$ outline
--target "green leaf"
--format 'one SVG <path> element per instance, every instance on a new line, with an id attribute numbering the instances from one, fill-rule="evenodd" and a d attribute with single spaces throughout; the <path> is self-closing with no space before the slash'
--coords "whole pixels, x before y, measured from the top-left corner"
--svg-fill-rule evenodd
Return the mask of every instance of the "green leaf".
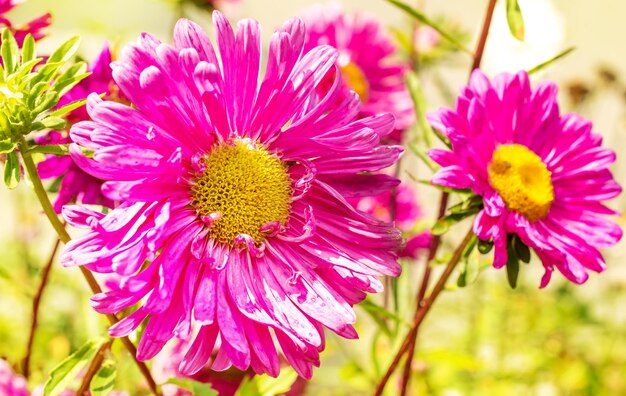
<path id="1" fill-rule="evenodd" d="M 18 44 L 15 39 L 10 30 L 11 29 L 6 28 L 2 33 L 2 42 L 1 51 L 4 67 L 7 75 L 12 74 L 16 69 L 19 63 L 19 57 L 20 57 Z"/>
<path id="2" fill-rule="evenodd" d="M 6 186 L 10 189 L 14 189 L 18 185 L 20 180 L 21 172 L 19 161 L 16 152 L 12 151 L 6 154 L 6 159 L 4 171 L 4 181 Z"/>
<path id="3" fill-rule="evenodd" d="M 512 245 L 512 239 L 510 236 L 507 241 L 507 251 L 508 257 L 506 265 L 506 269 L 508 282 L 512 289 L 516 288 L 519 272 L 519 259 Z"/>
<path id="4" fill-rule="evenodd" d="M 53 129 L 55 130 L 59 130 L 64 128 L 66 124 L 66 122 L 63 118 L 50 116 L 48 117 L 47 117 L 43 120 L 40 122 L 47 128 Z"/>
<path id="5" fill-rule="evenodd" d="M 508 25 L 511 33 L 514 37 L 520 41 L 524 41 L 525 34 L 524 23 L 522 13 L 519 5 L 517 0 L 506 0 L 506 12 Z"/>
<path id="6" fill-rule="evenodd" d="M 478 209 L 474 209 L 463 212 L 455 213 L 451 213 L 439 219 L 431 229 L 431 233 L 434 235 L 442 235 L 446 233 L 450 228 L 452 226 L 458 223 L 466 218 L 471 216 L 478 212 Z"/>
<path id="7" fill-rule="evenodd" d="M 171 378 L 164 384 L 172 384 L 189 391 L 195 396 L 218 396 L 218 392 L 211 388 L 209 384 L 200 383 L 200 382 L 185 378 Z"/>
<path id="8" fill-rule="evenodd" d="M 86 97 L 85 99 L 77 100 L 65 105 L 50 113 L 50 116 L 59 117 L 60 117 L 76 109 L 85 105 L 87 101 Z"/>
<path id="9" fill-rule="evenodd" d="M 456 205 L 453 206 L 448 209 L 450 213 L 464 213 L 468 212 L 477 213 L 483 206 L 483 197 L 478 195 L 474 195 L 469 198 Z"/>
<path id="10" fill-rule="evenodd" d="M 489 253 L 493 248 L 494 245 L 492 240 L 487 240 L 489 241 L 479 240 L 477 246 L 478 251 L 482 254 L 484 255 Z"/>
<path id="11" fill-rule="evenodd" d="M 36 52 L 36 48 L 35 41 L 32 35 L 28 33 L 22 45 L 22 64 L 26 63 L 34 59 Z"/>
<path id="12" fill-rule="evenodd" d="M 422 160 L 423 163 L 427 165 L 432 172 L 435 172 L 439 169 L 439 165 L 434 162 L 428 155 L 425 149 L 416 145 L 412 143 L 409 143 L 408 146 L 411 151 L 418 156 L 418 158 Z"/>
<path id="13" fill-rule="evenodd" d="M 474 234 L 464 250 L 461 260 L 461 271 L 456 283 L 460 287 L 464 287 L 475 282 L 478 276 L 480 265 L 480 255 L 476 249 L 478 238 Z"/>
<path id="14" fill-rule="evenodd" d="M 71 382 L 76 376 L 93 358 L 98 350 L 107 340 L 106 338 L 99 338 L 94 340 L 89 341 L 62 362 L 57 367 L 53 369 L 44 387 L 43 396 L 56 396 L 66 389 Z"/>
<path id="15" fill-rule="evenodd" d="M 29 149 L 27 153 L 53 154 L 56 155 L 65 155 L 69 154 L 69 144 L 61 144 L 57 145 L 41 145 L 35 146 Z"/>
<path id="16" fill-rule="evenodd" d="M 74 56 L 78 49 L 80 44 L 81 38 L 80 36 L 76 36 L 71 38 L 62 44 L 59 48 L 55 50 L 49 58 L 47 63 L 66 62 Z"/>
<path id="17" fill-rule="evenodd" d="M 418 76 L 412 71 L 407 73 L 406 78 L 406 84 L 411 96 L 413 103 L 418 125 L 422 132 L 423 140 L 428 148 L 432 148 L 432 139 L 433 131 L 425 116 L 427 104 Z"/>
<path id="18" fill-rule="evenodd" d="M 99 371 L 93 378 L 90 385 L 91 396 L 107 396 L 113 388 L 115 384 L 116 370 L 116 366 L 114 361 L 110 360 L 106 360 L 102 365 Z"/>
<path id="19" fill-rule="evenodd" d="M 289 391 L 291 387 L 298 377 L 297 373 L 291 368 L 286 368 L 281 370 L 280 374 L 277 378 L 273 378 L 267 375 L 256 375 L 250 380 L 256 384 L 256 388 L 259 396 L 273 396 L 285 393 Z"/>
<path id="20" fill-rule="evenodd" d="M 0 140 L 0 154 L 6 154 L 11 152 L 15 149 L 16 145 L 16 143 L 12 142 L 11 139 Z"/>
<path id="21" fill-rule="evenodd" d="M 528 70 L 528 74 L 532 75 L 533 74 L 545 68 L 553 63 L 558 60 L 566 56 L 572 52 L 577 48 L 574 47 L 570 47 L 548 60 Z"/>
<path id="22" fill-rule="evenodd" d="M 530 262 L 531 257 L 529 248 L 525 245 L 517 235 L 514 235 L 512 239 L 512 244 L 515 252 L 519 259 L 523 262 L 527 264 Z"/>
<path id="23" fill-rule="evenodd" d="M 437 31 L 440 35 L 446 39 L 452 44 L 459 49 L 473 56 L 475 54 L 460 42 L 452 35 L 445 31 L 439 24 L 435 22 L 419 11 L 400 1 L 396 0 L 386 0 L 390 3 L 394 5 L 402 10 L 420 22 L 431 27 Z"/>
<path id="24" fill-rule="evenodd" d="M 58 93 L 53 91 L 48 91 L 36 102 L 36 106 L 31 111 L 33 115 L 38 115 L 47 110 L 55 106 L 59 102 L 59 97 Z"/>

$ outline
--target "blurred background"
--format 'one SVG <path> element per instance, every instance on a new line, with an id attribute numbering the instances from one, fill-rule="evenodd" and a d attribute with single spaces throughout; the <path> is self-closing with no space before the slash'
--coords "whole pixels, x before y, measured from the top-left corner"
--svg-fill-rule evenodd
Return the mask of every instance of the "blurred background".
<path id="1" fill-rule="evenodd" d="M 523 267 L 517 289 L 509 289 L 504 271 L 495 271 L 484 258 L 476 258 L 484 268 L 473 284 L 461 289 L 453 283 L 429 315 L 420 334 L 413 381 L 415 394 L 452 395 L 626 395 L 626 241 L 606 252 L 608 271 L 594 275 L 582 286 L 572 285 L 556 274 L 547 289 L 538 290 L 542 269 L 537 261 Z M 560 86 L 560 102 L 564 110 L 576 111 L 594 121 L 595 130 L 605 136 L 605 143 L 619 153 L 614 176 L 623 185 L 626 180 L 626 60 L 621 39 L 626 35 L 626 2 L 618 0 L 520 0 L 526 26 L 526 40 L 523 44 L 510 37 L 502 2 L 498 4 L 483 64 L 487 74 L 533 67 L 571 46 L 575 51 L 534 76 L 535 80 L 552 79 Z M 16 193 L 0 188 L 0 248 L 3 253 L 0 263 L 0 356 L 16 363 L 23 355 L 30 321 L 32 297 L 55 240 L 26 184 L 22 183 Z M 82 58 L 89 59 L 98 53 L 105 39 L 118 49 L 146 30 L 169 42 L 178 16 L 190 17 L 210 30 L 210 13 L 177 0 L 31 0 L 10 13 L 12 20 L 24 21 L 48 11 L 54 15 L 49 37 L 42 41 L 42 48 L 52 48 L 73 35 L 83 35 Z M 369 395 L 397 349 L 397 341 L 407 330 L 406 321 L 410 317 L 417 278 L 423 262 L 405 262 L 405 274 L 399 282 L 398 319 L 382 318 L 366 306 L 358 309 L 360 341 L 346 341 L 330 334 L 322 362 L 306 392 L 310 395 Z M 32 383 L 44 383 L 48 372 L 92 334 L 102 333 L 106 325 L 88 306 L 89 293 L 75 269 L 65 269 L 55 265 L 44 299 L 40 326 L 33 359 Z M 424 59 L 421 73 L 430 110 L 446 105 L 465 82 L 471 60 L 466 54 L 442 50 Z M 472 48 L 482 21 L 486 0 L 420 0 L 421 10 L 455 30 Z M 287 17 L 302 14 L 314 0 L 245 0 L 238 3 L 224 3 L 224 11 L 232 20 L 251 16 L 261 21 L 266 39 Z M 341 0 L 346 9 L 374 13 L 398 40 L 400 49 L 413 24 L 402 12 L 382 0 Z M 139 377 L 129 359 L 119 359 L 117 387 L 142 395 Z M 428 176 L 408 150 L 401 177 L 406 181 Z M 436 191 L 416 186 L 421 206 L 432 215 L 438 199 Z M 626 198 L 620 197 L 610 205 L 623 212 L 626 207 Z M 433 220 L 431 215 L 423 221 L 422 228 Z M 458 228 L 465 231 L 469 223 L 461 223 Z"/>

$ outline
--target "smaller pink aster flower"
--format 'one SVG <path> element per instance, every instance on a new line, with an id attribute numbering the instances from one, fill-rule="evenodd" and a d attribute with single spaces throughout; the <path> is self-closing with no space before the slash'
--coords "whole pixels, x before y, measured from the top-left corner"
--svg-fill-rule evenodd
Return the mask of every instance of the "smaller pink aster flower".
<path id="1" fill-rule="evenodd" d="M 431 124 L 449 137 L 452 147 L 451 151 L 433 148 L 429 153 L 430 157 L 443 167 L 432 178 L 434 184 L 460 189 L 470 188 L 483 198 L 484 207 L 475 218 L 473 229 L 480 240 L 493 240 L 495 249 L 494 266 L 500 268 L 507 264 L 508 256 L 507 248 L 513 235 L 517 235 L 524 244 L 535 251 L 546 268 L 540 287 L 548 285 L 554 266 L 570 281 L 581 284 L 588 279 L 588 270 L 599 272 L 605 270 L 605 262 L 598 249 L 610 247 L 619 241 L 622 235 L 622 229 L 604 216 L 618 214 L 602 204 L 620 194 L 621 188 L 614 180 L 609 167 L 615 160 L 615 154 L 612 150 L 601 147 L 602 137 L 592 132 L 592 123 L 575 114 L 560 115 L 557 100 L 557 87 L 552 83 L 543 83 L 532 90 L 526 71 L 515 74 L 503 73 L 490 80 L 477 69 L 471 76 L 469 86 L 463 89 L 457 100 L 456 109 L 444 109 L 430 116 Z"/>
<path id="2" fill-rule="evenodd" d="M 8 362 L 0 358 L 0 395 L 13 396 L 28 396 L 27 383 L 25 378 L 15 373 Z"/>
<path id="3" fill-rule="evenodd" d="M 365 117 L 387 112 L 396 116 L 395 131 L 389 138 L 398 143 L 401 139 L 401 132 L 410 126 L 414 120 L 413 104 L 404 82 L 404 75 L 407 66 L 392 59 L 397 50 L 392 40 L 382 26 L 374 17 L 361 13 L 345 14 L 339 5 L 329 6 L 315 6 L 306 11 L 303 18 L 307 27 L 307 37 L 305 46 L 307 50 L 319 45 L 329 45 L 335 47 L 339 52 L 337 63 L 341 71 L 341 75 L 347 87 L 357 93 L 362 102 L 360 117 Z M 331 86 L 331 80 L 326 85 Z"/>
<path id="4" fill-rule="evenodd" d="M 114 202 L 103 195 L 101 191 L 102 181 L 88 174 L 79 168 L 68 155 L 64 156 L 57 156 L 51 155 L 38 164 L 38 170 L 42 179 L 48 179 L 62 177 L 58 196 L 54 203 L 54 208 L 57 213 L 61 213 L 62 206 L 71 202 L 100 205 L 111 208 L 114 206 Z M 110 67 L 111 59 L 111 53 L 108 45 L 106 42 L 99 56 L 90 65 L 88 69 L 92 74 L 81 82 L 60 99 L 58 106 L 60 107 L 75 101 L 83 99 L 93 92 L 100 94 L 104 93 L 108 99 L 123 102 L 127 102 L 112 79 L 112 72 Z M 38 144 L 44 145 L 49 144 L 64 144 L 72 142 L 67 131 L 52 131 L 43 137 L 38 139 Z M 89 119 L 85 105 L 67 114 L 67 120 L 72 124 Z"/>
<path id="5" fill-rule="evenodd" d="M 0 0 L 0 28 L 5 27 L 10 28 L 19 46 L 21 46 L 27 34 L 31 34 L 35 40 L 39 40 L 45 36 L 44 29 L 48 27 L 51 23 L 51 14 L 49 13 L 44 14 L 24 24 L 14 24 L 4 15 L 18 5 L 24 2 L 26 0 Z"/>
<path id="6" fill-rule="evenodd" d="M 413 189 L 406 184 L 401 184 L 397 187 L 396 194 L 396 212 L 395 225 L 404 233 L 407 238 L 406 244 L 403 250 L 399 253 L 399 257 L 417 259 L 420 253 L 429 248 L 431 239 L 431 234 L 426 230 L 416 234 L 413 230 L 417 222 L 422 219 L 424 214 L 418 202 L 417 195 Z M 353 198 L 348 201 L 357 209 L 369 214 L 380 220 L 387 222 L 392 222 L 391 209 L 393 196 L 390 190 L 381 194 L 369 197 Z"/>

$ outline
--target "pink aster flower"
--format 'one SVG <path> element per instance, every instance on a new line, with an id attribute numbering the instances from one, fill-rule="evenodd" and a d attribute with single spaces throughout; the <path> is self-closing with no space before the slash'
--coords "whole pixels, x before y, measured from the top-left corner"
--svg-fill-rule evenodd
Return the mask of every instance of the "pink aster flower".
<path id="1" fill-rule="evenodd" d="M 0 359 L 0 395 L 15 396 L 28 396 L 27 382 L 24 377 L 14 373 L 9 363 L 2 359 Z"/>
<path id="2" fill-rule="evenodd" d="M 339 5 L 313 7 L 306 12 L 304 17 L 307 30 L 306 49 L 310 49 L 318 45 L 330 45 L 338 49 L 339 55 L 337 62 L 346 85 L 360 96 L 362 103 L 360 117 L 366 117 L 382 113 L 392 113 L 396 118 L 395 131 L 391 137 L 393 141 L 400 142 L 401 132 L 410 126 L 414 120 L 413 104 L 404 82 L 405 65 L 392 59 L 397 50 L 394 43 L 381 25 L 374 17 L 361 13 L 345 14 Z M 332 85 L 330 80 L 326 85 Z"/>
<path id="3" fill-rule="evenodd" d="M 101 205 L 112 209 L 114 202 L 101 193 L 102 180 L 94 177 L 85 172 L 76 165 L 69 155 L 63 156 L 48 155 L 46 159 L 38 164 L 38 170 L 42 178 L 46 179 L 63 177 L 59 189 L 59 193 L 54 203 L 54 208 L 57 213 L 61 213 L 62 206 L 72 202 Z M 111 60 L 111 53 L 108 45 L 106 42 L 98 57 L 90 64 L 88 69 L 92 74 L 82 81 L 60 99 L 58 106 L 63 106 L 72 102 L 86 98 L 92 92 L 105 95 L 109 100 L 126 101 L 125 97 L 119 93 L 119 89 L 114 83 L 110 66 Z M 66 144 L 72 142 L 69 135 L 66 131 L 52 131 L 38 139 L 37 143 L 41 145 L 52 144 Z M 86 109 L 82 106 L 67 115 L 68 122 L 73 123 L 89 119 Z"/>
<path id="4" fill-rule="evenodd" d="M 431 179 L 434 184 L 460 189 L 469 188 L 483 198 L 484 207 L 474 220 L 474 232 L 481 240 L 493 240 L 495 248 L 494 266 L 498 269 L 507 263 L 507 239 L 516 234 L 523 243 L 534 250 L 543 263 L 546 271 L 540 285 L 545 288 L 555 267 L 572 282 L 583 283 L 588 277 L 587 269 L 599 272 L 605 270 L 605 263 L 598 249 L 612 246 L 621 238 L 622 232 L 619 226 L 603 217 L 617 213 L 602 205 L 603 201 L 616 197 L 621 191 L 608 168 L 615 161 L 615 152 L 601 147 L 602 138 L 593 132 L 591 123 L 575 114 L 560 115 L 557 100 L 557 87 L 552 83 L 543 83 L 531 90 L 527 72 L 515 74 L 500 74 L 491 81 L 481 71 L 474 71 L 469 84 L 458 98 L 455 110 L 444 109 L 430 116 L 432 125 L 447 135 L 452 143 L 452 151 L 437 149 L 430 150 L 430 157 L 443 167 Z"/>
<path id="5" fill-rule="evenodd" d="M 429 248 L 431 240 L 431 235 L 429 231 L 424 231 L 417 233 L 413 231 L 416 224 L 424 215 L 417 198 L 417 195 L 413 189 L 405 184 L 400 184 L 397 188 L 395 199 L 396 201 L 396 209 L 395 224 L 405 235 L 407 239 L 406 245 L 399 255 L 401 257 L 416 259 L 420 253 Z M 349 200 L 355 208 L 371 215 L 382 221 L 388 222 L 392 221 L 391 211 L 393 195 L 390 190 L 378 195 L 359 198 L 353 198 Z"/>
<path id="6" fill-rule="evenodd" d="M 35 40 L 39 40 L 45 36 L 44 29 L 48 27 L 51 23 L 51 14 L 47 13 L 32 20 L 24 24 L 14 24 L 4 15 L 16 6 L 24 2 L 26 0 L 0 0 L 0 28 L 5 27 L 10 28 L 19 46 L 21 46 L 27 34 L 31 34 Z"/>
<path id="7" fill-rule="evenodd" d="M 381 292 L 382 286 L 377 276 L 400 274 L 396 251 L 402 238 L 397 230 L 354 209 L 344 197 L 360 194 L 378 194 L 398 184 L 396 178 L 368 173 L 394 165 L 403 149 L 379 144 L 393 129 L 393 115 L 385 114 L 354 121 L 359 111 L 359 98 L 354 94 L 337 103 L 342 94 L 339 79 L 324 97 L 316 94 L 324 76 L 335 67 L 337 50 L 325 45 L 304 52 L 305 26 L 299 19 L 291 19 L 271 37 L 266 71 L 259 83 L 261 58 L 261 29 L 255 20 L 241 20 L 235 33 L 221 12 L 213 13 L 218 52 L 200 26 L 183 19 L 176 24 L 173 47 L 146 33 L 123 50 L 121 59 L 113 63 L 113 78 L 134 107 L 90 95 L 87 107 L 91 120 L 73 125 L 71 155 L 78 165 L 93 176 L 106 180 L 102 189 L 109 198 L 123 203 L 106 215 L 76 206 L 66 206 L 63 213 L 70 224 L 90 231 L 66 245 L 61 260 L 64 265 L 85 265 L 94 272 L 119 274 L 123 279 L 119 288 L 94 296 L 91 304 L 100 313 L 113 313 L 135 306 L 139 308 L 108 330 L 112 336 L 126 336 L 146 320 L 136 357 L 144 361 L 156 355 L 172 336 L 189 337 L 193 323 L 201 327 L 178 368 L 185 375 L 195 374 L 210 361 L 211 368 L 218 371 L 233 366 L 275 376 L 280 372 L 276 345 L 299 374 L 309 379 L 324 347 L 324 326 L 346 338 L 355 338 L 353 305 L 365 298 L 365 292 Z M 217 356 L 211 357 L 216 341 L 220 343 Z M 79 145 L 94 154 L 87 157 Z"/>

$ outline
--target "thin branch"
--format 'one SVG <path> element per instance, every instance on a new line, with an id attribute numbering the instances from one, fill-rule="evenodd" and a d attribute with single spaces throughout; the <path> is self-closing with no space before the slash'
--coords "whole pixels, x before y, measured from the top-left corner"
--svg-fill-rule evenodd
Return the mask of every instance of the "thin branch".
<path id="1" fill-rule="evenodd" d="M 100 369 L 102 365 L 106 351 L 110 349 L 112 344 L 114 340 L 111 339 L 100 347 L 96 353 L 89 366 L 84 376 L 79 389 L 76 393 L 77 396 L 88 395 L 89 388 L 92 380 L 97 373 Z"/>
<path id="2" fill-rule="evenodd" d="M 35 335 L 38 323 L 38 315 L 43 292 L 47 284 L 55 256 L 60 246 L 61 241 L 57 238 L 47 263 L 43 269 L 42 272 L 40 284 L 33 301 L 32 317 L 29 336 L 26 350 L 26 354 L 23 363 L 23 371 L 25 379 L 29 377 L 30 369 L 30 362 L 32 354 L 32 347 L 33 349 Z"/>
<path id="3" fill-rule="evenodd" d="M 375 396 L 380 396 L 391 376 L 397 367 L 403 355 L 408 351 L 411 341 L 418 330 L 425 317 L 432 307 L 434 302 L 444 288 L 449 277 L 460 260 L 465 248 L 473 236 L 471 228 L 459 246 L 458 246 L 430 295 L 425 301 L 418 311 L 410 331 L 404 339 L 390 366 L 378 386 L 375 392 Z"/>
<path id="4" fill-rule="evenodd" d="M 479 40 L 475 54 L 474 60 L 472 66 L 472 71 L 480 67 L 483 56 L 484 50 L 491 24 L 491 22 L 495 7 L 496 3 L 496 0 L 490 0 L 488 5 Z"/>
<path id="5" fill-rule="evenodd" d="M 418 315 L 420 309 L 423 305 L 431 274 L 431 263 L 436 256 L 441 240 L 441 235 L 436 235 L 432 238 L 427 258 L 426 265 L 420 285 L 420 288 L 416 300 L 416 309 L 414 319 L 415 320 Z M 408 357 L 404 368 L 401 386 L 401 396 L 405 396 L 408 388 L 412 365 L 412 361 L 415 351 L 417 332 L 416 330 L 414 337 L 411 340 Z M 449 198 L 449 194 L 444 191 L 441 195 L 439 209 L 437 219 L 442 218 L 445 214 Z"/>

